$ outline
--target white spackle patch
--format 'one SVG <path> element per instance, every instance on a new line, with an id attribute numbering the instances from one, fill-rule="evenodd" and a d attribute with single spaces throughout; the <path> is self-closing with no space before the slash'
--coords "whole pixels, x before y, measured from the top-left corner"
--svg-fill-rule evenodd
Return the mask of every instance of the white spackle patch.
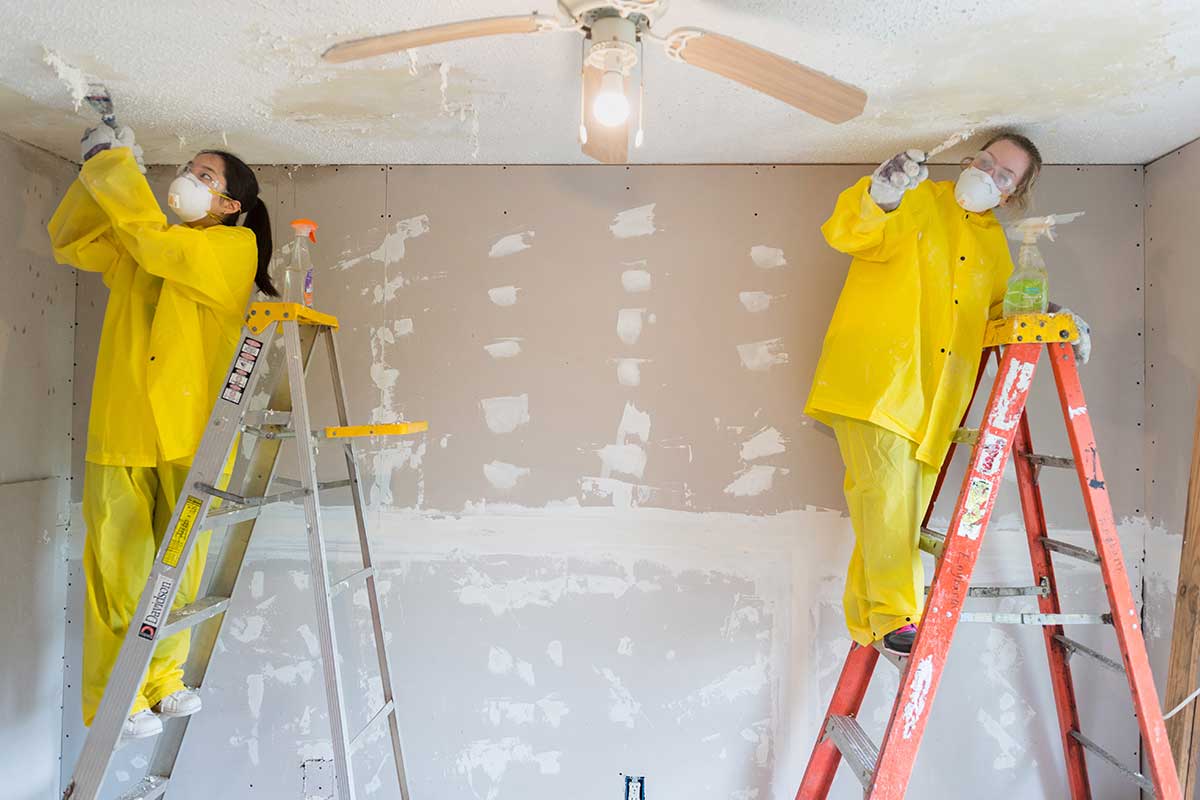
<path id="1" fill-rule="evenodd" d="M 773 427 L 769 427 L 760 431 L 742 445 L 740 453 L 741 460 L 749 462 L 761 458 L 782 453 L 786 450 L 785 441 L 779 431 Z"/>
<path id="2" fill-rule="evenodd" d="M 977 711 L 977 720 L 986 733 L 998 743 L 1000 751 L 993 760 L 993 766 L 994 770 L 1013 769 L 1017 765 L 1019 756 L 1024 753 L 1025 749 L 1006 729 L 1004 725 L 984 709 L 980 707 Z"/>
<path id="3" fill-rule="evenodd" d="M 428 447 L 428 441 L 422 438 L 419 442 L 408 440 L 387 447 L 371 456 L 374 479 L 369 496 L 372 507 L 391 506 L 394 502 L 392 487 L 393 476 L 396 472 L 403 469 L 421 470 L 423 459 Z"/>
<path id="4" fill-rule="evenodd" d="M 514 660 L 510 652 L 503 648 L 492 647 L 489 649 L 488 662 L 488 668 L 490 672 L 494 674 L 503 675 L 511 673 L 514 667 Z"/>
<path id="5" fill-rule="evenodd" d="M 761 767 L 769 767 L 772 757 L 772 747 L 773 739 L 771 733 L 771 719 L 761 719 L 750 727 L 745 728 L 740 731 L 741 738 L 756 745 L 754 759 L 756 764 Z"/>
<path id="6" fill-rule="evenodd" d="M 522 478 L 530 474 L 530 469 L 513 465 L 505 462 L 494 461 L 483 466 L 483 470 L 485 477 L 494 488 L 505 490 L 512 490 Z"/>
<path id="7" fill-rule="evenodd" d="M 598 669 L 593 667 L 594 671 L 605 678 L 609 684 L 609 693 L 611 704 L 609 710 L 609 719 L 615 723 L 622 724 L 629 728 L 633 728 L 635 724 L 635 716 L 641 712 L 641 704 L 633 698 L 630 692 L 626 689 L 618 676 L 609 668 Z"/>
<path id="8" fill-rule="evenodd" d="M 768 685 L 769 679 L 766 658 L 758 654 L 753 665 L 747 665 L 734 669 L 719 679 L 709 683 L 688 698 L 689 703 L 707 707 L 716 702 L 732 702 L 741 697 L 759 694 Z"/>
<path id="9" fill-rule="evenodd" d="M 631 637 L 622 637 L 618 643 L 617 650 L 618 654 L 628 656 L 633 656 L 633 643 Z"/>
<path id="10" fill-rule="evenodd" d="M 87 75 L 80 69 L 70 64 L 55 52 L 44 48 L 43 61 L 53 69 L 58 77 L 66 86 L 71 96 L 75 111 L 79 111 L 89 91 L 89 81 Z"/>
<path id="11" fill-rule="evenodd" d="M 120 783 L 124 783 L 129 781 L 131 776 L 130 773 L 124 770 L 116 770 L 114 773 Z"/>
<path id="12" fill-rule="evenodd" d="M 295 588 L 302 591 L 308 590 L 309 585 L 309 573 L 298 570 L 289 570 L 289 575 Z"/>
<path id="13" fill-rule="evenodd" d="M 488 292 L 491 302 L 496 305 L 502 307 L 513 306 L 517 301 L 518 288 L 514 286 L 492 288 Z"/>
<path id="14" fill-rule="evenodd" d="M 394 263 L 404 258 L 406 254 L 406 241 L 424 235 L 431 230 L 428 215 L 419 215 L 396 222 L 392 231 L 386 234 L 381 244 L 373 251 L 367 255 L 341 261 L 334 265 L 335 269 L 346 270 L 369 259 L 386 264 Z M 387 299 L 395 296 L 395 291 L 403 285 L 402 278 L 400 282 L 390 288 Z M 380 300 L 377 290 L 376 303 Z"/>
<path id="15" fill-rule="evenodd" d="M 393 327 L 394 334 L 401 337 L 411 335 L 414 330 L 414 324 L 412 318 L 403 318 L 395 320 Z"/>
<path id="16" fill-rule="evenodd" d="M 494 243 L 490 249 L 488 254 L 490 258 L 499 258 L 506 257 L 530 248 L 535 235 L 534 231 L 530 230 L 505 236 Z"/>
<path id="17" fill-rule="evenodd" d="M 551 607 L 560 602 L 565 595 L 594 595 L 620 598 L 629 590 L 660 591 L 662 586 L 651 582 L 635 580 L 631 575 L 624 577 L 585 573 L 576 573 L 546 580 L 533 580 L 526 578 L 498 581 L 473 568 L 469 568 L 458 592 L 459 602 L 465 605 L 487 606 L 495 616 L 530 606 Z M 561 652 L 561 645 L 558 650 L 549 652 Z"/>
<path id="18" fill-rule="evenodd" d="M 650 437 L 651 421 L 649 413 L 640 411 L 631 403 L 626 403 L 617 432 L 617 443 L 623 443 L 632 438 L 639 439 L 643 442 L 648 442 Z"/>
<path id="19" fill-rule="evenodd" d="M 510 433 L 530 422 L 527 393 L 518 396 L 487 398 L 480 401 L 487 426 L 493 433 L 502 434 Z"/>
<path id="20" fill-rule="evenodd" d="M 643 477 L 647 461 L 645 449 L 636 443 L 607 445 L 597 452 L 602 461 L 603 478 L 614 472 L 633 476 L 639 479 Z"/>
<path id="21" fill-rule="evenodd" d="M 537 708 L 541 711 L 547 722 L 551 727 L 559 728 L 562 718 L 570 712 L 569 707 L 563 702 L 555 698 L 555 694 L 551 694 L 536 703 Z"/>
<path id="22" fill-rule="evenodd" d="M 618 381 L 622 386 L 633 387 L 639 386 L 641 382 L 641 364 L 646 362 L 646 359 L 628 358 L 617 359 L 617 373 Z"/>
<path id="23" fill-rule="evenodd" d="M 654 203 L 619 212 L 609 226 L 613 236 L 619 239 L 630 238 L 654 234 L 657 229 L 654 222 Z"/>
<path id="24" fill-rule="evenodd" d="M 904 739 L 911 739 L 917 725 L 924 714 L 926 706 L 926 699 L 931 688 L 933 675 L 932 654 L 922 659 L 916 666 L 909 696 L 906 701 L 901 717 L 903 724 L 902 734 Z"/>
<path id="25" fill-rule="evenodd" d="M 516 671 L 519 678 L 531 687 L 536 685 L 535 675 L 532 664 L 526 661 L 518 661 L 516 667 Z"/>
<path id="26" fill-rule="evenodd" d="M 766 371 L 775 366 L 789 363 L 789 356 L 787 352 L 782 351 L 783 343 L 782 337 L 768 340 L 743 344 L 737 346 L 739 356 L 744 367 L 753 371 Z"/>
<path id="27" fill-rule="evenodd" d="M 755 788 L 747 788 L 745 789 L 737 790 L 730 795 L 730 800 L 757 800 L 759 793 L 759 789 Z"/>
<path id="28" fill-rule="evenodd" d="M 553 664 L 559 667 L 563 667 L 563 646 L 561 641 L 555 640 L 549 643 L 546 650 L 547 656 Z"/>
<path id="29" fill-rule="evenodd" d="M 748 312 L 755 313 L 759 313 L 769 309 L 771 302 L 771 295 L 762 291 L 744 291 L 739 293 L 739 299 L 741 303 Z"/>
<path id="30" fill-rule="evenodd" d="M 260 616 L 234 617 L 230 627 L 230 635 L 237 640 L 244 643 L 255 641 L 261 636 L 265 626 L 265 619 Z"/>
<path id="31" fill-rule="evenodd" d="M 751 258 L 757 267 L 765 269 L 771 269 L 785 266 L 787 262 L 782 249 L 761 245 L 756 245 L 751 248 L 750 253 Z"/>
<path id="32" fill-rule="evenodd" d="M 502 339 L 484 346 L 485 351 L 491 356 L 496 359 L 513 358 L 521 353 L 521 338 L 510 338 L 508 339 Z"/>
<path id="33" fill-rule="evenodd" d="M 788 474 L 789 469 L 766 465 L 755 464 L 742 471 L 735 480 L 725 487 L 724 492 L 735 497 L 747 497 L 760 495 L 768 491 L 772 488 L 776 474 Z"/>
<path id="34" fill-rule="evenodd" d="M 635 344 L 640 337 L 643 327 L 643 316 L 646 309 L 619 309 L 618 314 L 616 332 L 621 341 L 629 345 Z"/>
<path id="35" fill-rule="evenodd" d="M 642 269 L 632 269 L 623 271 L 621 278 L 622 285 L 625 291 L 631 293 L 639 293 L 651 290 L 652 286 L 652 277 L 650 272 Z"/>
<path id="36" fill-rule="evenodd" d="M 256 570 L 252 575 L 250 585 L 251 596 L 256 600 L 262 597 L 264 589 L 264 573 L 260 570 Z"/>
<path id="37" fill-rule="evenodd" d="M 262 704 L 264 695 L 264 676 L 261 674 L 251 674 L 246 677 L 248 705 L 252 719 L 257 719 L 260 717 Z"/>
<path id="38" fill-rule="evenodd" d="M 459 773 L 466 776 L 473 793 L 481 800 L 496 800 L 500 795 L 500 784 L 511 764 L 536 764 L 542 775 L 558 774 L 561 769 L 559 762 L 561 751 L 547 751 L 535 753 L 531 746 L 512 736 L 497 740 L 476 740 L 458 754 L 456 761 L 456 767 Z M 487 777 L 488 786 L 476 785 L 479 771 Z"/>
<path id="39" fill-rule="evenodd" d="M 319 643 L 315 634 L 308 624 L 303 624 L 298 628 L 298 632 L 305 644 L 310 656 L 317 657 L 320 655 Z"/>

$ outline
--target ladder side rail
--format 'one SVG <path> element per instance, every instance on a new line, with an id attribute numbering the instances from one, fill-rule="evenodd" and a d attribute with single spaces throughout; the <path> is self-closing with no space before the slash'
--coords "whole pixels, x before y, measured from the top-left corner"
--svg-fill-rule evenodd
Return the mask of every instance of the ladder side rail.
<path id="1" fill-rule="evenodd" d="M 901 800 L 904 796 L 962 608 L 1003 475 L 1003 471 L 1041 352 L 1041 344 L 1022 343 L 1008 346 L 1003 353 L 996 381 L 991 392 L 946 539 L 946 548 L 938 565 L 907 668 L 904 673 L 880 751 L 878 766 L 865 797 L 871 800 Z"/>
<path id="2" fill-rule="evenodd" d="M 350 755 L 350 744 L 342 688 L 342 680 L 330 593 L 330 584 L 321 514 L 310 411 L 305 386 L 305 366 L 302 359 L 298 325 L 292 321 L 279 325 L 285 344 L 285 355 L 292 392 L 292 424 L 296 434 L 296 447 L 300 470 L 300 480 L 310 491 L 303 500 L 316 615 L 317 633 L 321 651 L 335 768 L 339 800 L 355 800 L 355 786 Z"/>
<path id="3" fill-rule="evenodd" d="M 1045 584 L 1050 589 L 1047 594 L 1038 597 L 1039 612 L 1043 614 L 1062 614 L 1052 560 L 1042 541 L 1048 534 L 1043 501 L 1037 471 L 1025 456 L 1034 453 L 1027 411 L 1021 417 L 1012 448 L 1012 452 L 1025 528 L 1029 547 L 1034 584 Z M 1091 794 L 1084 748 L 1070 733 L 1080 731 L 1081 727 L 1069 659 L 1070 653 L 1059 641 L 1066 634 L 1060 624 L 1042 628 L 1064 752 L 1069 790 L 1072 800 L 1090 800 Z"/>
<path id="4" fill-rule="evenodd" d="M 410 800 L 399 723 L 398 703 L 394 695 L 390 660 L 384 635 L 378 592 L 377 574 L 370 574 L 366 581 L 367 593 L 374 632 L 375 646 L 385 707 L 392 704 L 388 720 L 393 757 L 402 800 Z M 350 438 L 343 442 L 351 493 L 364 569 L 374 569 L 375 565 L 371 551 L 365 514 L 365 504 L 354 440 Z M 332 330 L 326 330 L 329 368 L 332 380 L 339 425 L 348 427 L 349 423 L 346 395 L 335 334 Z"/>
<path id="5" fill-rule="evenodd" d="M 852 643 L 825 717 L 818 732 L 817 740 L 796 796 L 796 800 L 825 800 L 836 774 L 841 755 L 835 743 L 825 735 L 831 717 L 838 716 L 857 717 L 880 653 L 875 648 Z"/>
<path id="6" fill-rule="evenodd" d="M 1096 441 L 1072 349 L 1069 344 L 1052 343 L 1048 346 L 1061 406 L 1094 539 L 1106 590 L 1144 747 L 1144 757 L 1159 800 L 1180 800 L 1182 794 L 1142 633 L 1140 620 L 1124 563 L 1123 555 L 1101 466 Z"/>

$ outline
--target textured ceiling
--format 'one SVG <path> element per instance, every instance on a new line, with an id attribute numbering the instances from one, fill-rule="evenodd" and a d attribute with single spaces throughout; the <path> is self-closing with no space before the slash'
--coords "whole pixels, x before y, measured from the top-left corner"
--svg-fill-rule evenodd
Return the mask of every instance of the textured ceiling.
<path id="1" fill-rule="evenodd" d="M 391 3 L 363 0 L 215 3 L 210 0 L 177 0 L 156 4 L 105 0 L 34 3 L 0 0 L 0 131 L 77 160 L 79 134 L 90 116 L 74 112 L 68 89 L 44 59 L 48 50 L 111 86 L 120 120 L 134 127 L 152 163 L 175 163 L 198 148 L 223 145 L 256 163 L 589 163 L 577 146 L 580 38 L 571 32 L 468 41 L 342 66 L 320 64 L 317 54 L 338 39 L 485 16 L 554 11 L 553 0 L 407 0 Z M 835 127 L 724 79 L 668 60 L 657 46 L 646 45 L 646 142 L 630 156 L 634 163 L 873 162 L 905 146 L 929 147 L 962 127 L 1015 125 L 1034 137 L 1051 163 L 1144 163 L 1200 135 L 1200 8 L 1195 0 L 1008 0 L 1003 2 L 834 0 L 675 0 L 656 32 L 691 26 L 722 32 L 789 57 L 864 88 L 871 96 L 863 117 Z"/>

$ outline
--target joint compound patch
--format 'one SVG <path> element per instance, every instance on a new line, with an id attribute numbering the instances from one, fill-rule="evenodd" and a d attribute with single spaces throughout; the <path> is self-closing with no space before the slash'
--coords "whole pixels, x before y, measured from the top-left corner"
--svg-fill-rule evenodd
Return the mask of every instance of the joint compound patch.
<path id="1" fill-rule="evenodd" d="M 924 658 L 917 664 L 908 699 L 902 713 L 903 728 L 902 735 L 905 740 L 910 739 L 925 710 L 927 697 L 932 685 L 933 672 L 932 665 L 932 654 Z"/>
<path id="2" fill-rule="evenodd" d="M 973 540 L 977 539 L 980 534 L 982 521 L 986 513 L 993 487 L 993 482 L 979 478 L 973 478 L 969 485 L 965 506 L 959 527 L 959 534 Z"/>
<path id="3" fill-rule="evenodd" d="M 189 536 L 199 515 L 202 504 L 202 500 L 188 495 L 163 557 L 163 562 L 168 566 L 177 567 Z"/>
<path id="4" fill-rule="evenodd" d="M 243 396 L 262 349 L 263 343 L 250 337 L 245 337 L 226 384 L 221 394 L 222 399 L 240 405 Z"/>
<path id="5" fill-rule="evenodd" d="M 138 637 L 153 641 L 165 617 L 168 606 L 167 600 L 173 586 L 173 579 L 161 573 L 156 576 L 150 606 L 139 626 Z"/>

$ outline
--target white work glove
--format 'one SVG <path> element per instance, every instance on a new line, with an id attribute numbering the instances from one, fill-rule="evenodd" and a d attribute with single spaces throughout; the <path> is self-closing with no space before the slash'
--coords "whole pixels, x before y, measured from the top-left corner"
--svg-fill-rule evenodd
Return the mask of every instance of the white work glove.
<path id="1" fill-rule="evenodd" d="M 880 208 L 889 212 L 898 207 L 904 193 L 928 178 L 928 169 L 924 163 L 926 157 L 923 151 L 916 149 L 910 149 L 895 156 L 881 164 L 873 173 L 869 193 L 871 197 Z"/>
<path id="2" fill-rule="evenodd" d="M 1057 313 L 1065 314 L 1071 316 L 1079 332 L 1079 338 L 1072 343 L 1073 349 L 1077 363 L 1082 366 L 1087 364 L 1090 358 L 1091 346 L 1090 326 L 1083 318 L 1067 308 L 1060 308 Z"/>
<path id="3" fill-rule="evenodd" d="M 124 126 L 115 131 L 107 125 L 102 125 L 87 129 L 81 141 L 81 160 L 86 161 L 101 151 L 121 147 L 129 148 L 132 152 L 140 172 L 145 174 L 146 170 L 143 159 L 143 151 L 140 145 L 136 145 L 134 133 L 131 128 Z"/>

